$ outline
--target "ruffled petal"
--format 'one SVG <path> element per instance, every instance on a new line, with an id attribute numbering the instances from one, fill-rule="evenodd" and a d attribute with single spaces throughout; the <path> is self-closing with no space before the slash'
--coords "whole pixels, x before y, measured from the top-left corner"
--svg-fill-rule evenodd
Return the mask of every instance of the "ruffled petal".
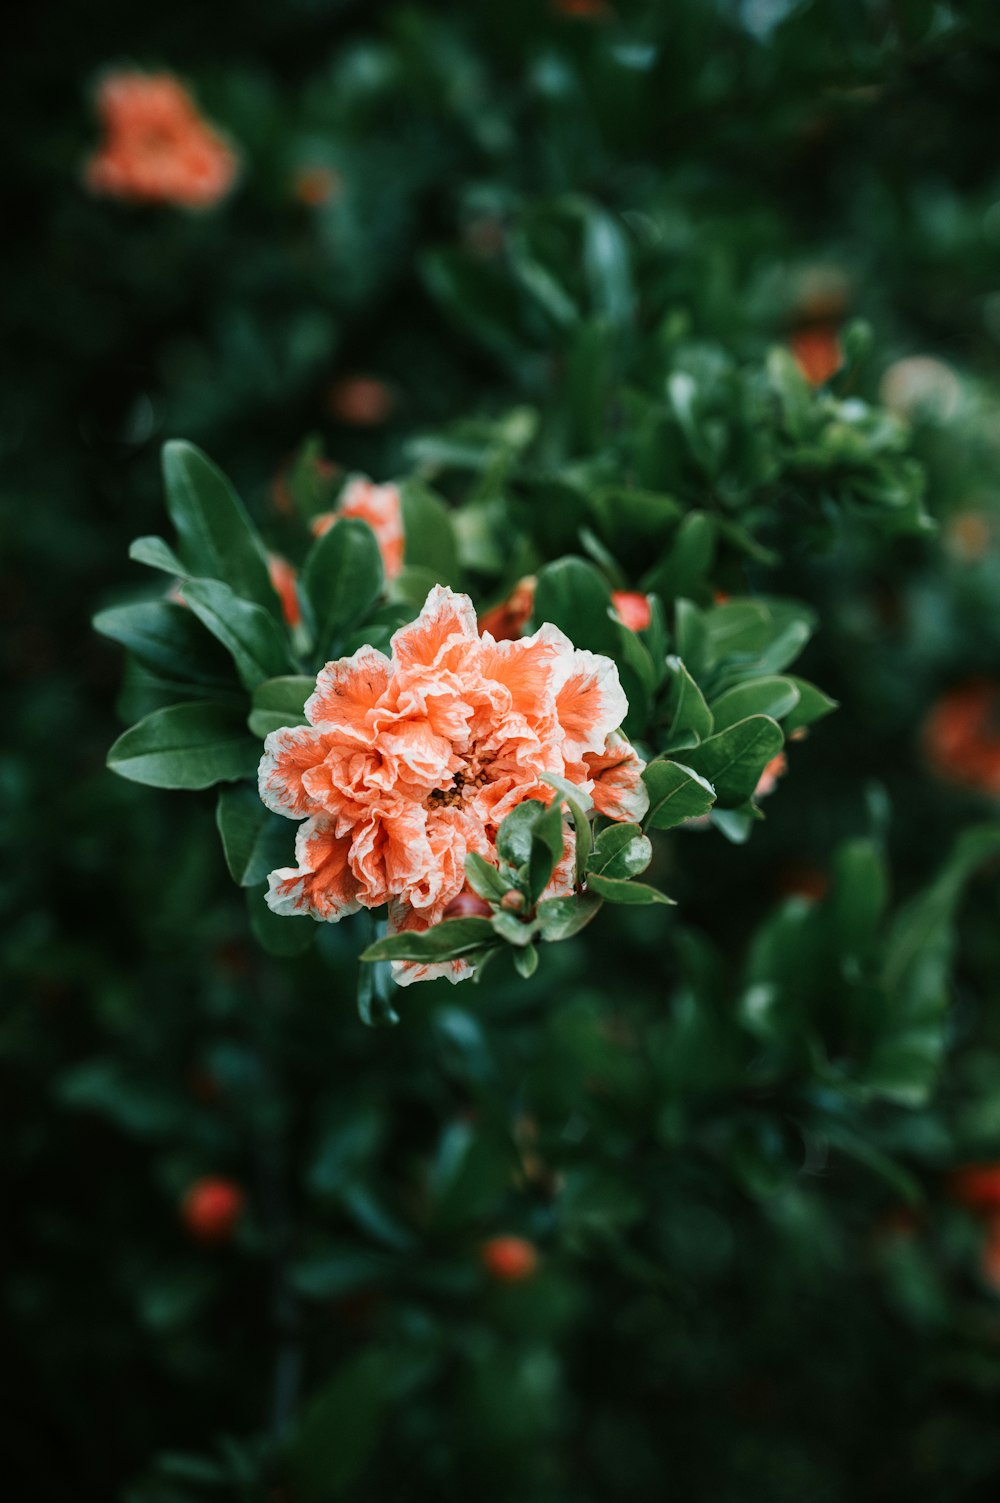
<path id="1" fill-rule="evenodd" d="M 566 761 L 572 761 L 588 754 L 601 754 L 609 734 L 620 726 L 628 711 L 628 702 L 620 683 L 617 668 L 611 658 L 576 649 L 566 667 L 566 676 L 557 693 L 556 705 L 558 718 L 563 730 Z"/>
<path id="2" fill-rule="evenodd" d="M 260 798 L 269 809 L 290 818 L 299 818 L 316 812 L 318 805 L 303 784 L 304 774 L 324 760 L 331 738 L 308 726 L 283 728 L 268 734 L 264 744 L 264 753 L 259 764 L 258 783 Z"/>
<path id="3" fill-rule="evenodd" d="M 369 724 L 369 715 L 387 689 L 391 668 L 389 660 L 380 651 L 364 645 L 350 657 L 328 663 L 319 673 L 315 691 L 306 702 L 304 712 L 310 723 L 316 727 L 341 729 L 351 733 L 360 741 L 374 739 Z"/>
<path id="4" fill-rule="evenodd" d="M 640 821 L 649 808 L 648 791 L 641 776 L 645 765 L 626 738 L 615 732 L 608 737 L 603 752 L 599 755 L 587 755 L 584 762 L 593 784 L 591 794 L 595 808 L 606 817 L 621 821 Z"/>
<path id="5" fill-rule="evenodd" d="M 430 592 L 417 620 L 397 631 L 391 641 L 394 662 L 398 671 L 413 667 L 433 667 L 439 663 L 443 650 L 464 641 L 478 642 L 478 634 L 475 613 L 469 596 L 455 594 L 449 587 L 436 585 Z"/>
<path id="6" fill-rule="evenodd" d="M 350 838 L 338 836 L 332 821 L 312 818 L 300 828 L 296 840 L 297 868 L 278 869 L 268 876 L 267 905 L 277 914 L 294 915 L 307 914 L 318 920 L 333 922 L 359 909 L 359 888 L 349 865 Z"/>

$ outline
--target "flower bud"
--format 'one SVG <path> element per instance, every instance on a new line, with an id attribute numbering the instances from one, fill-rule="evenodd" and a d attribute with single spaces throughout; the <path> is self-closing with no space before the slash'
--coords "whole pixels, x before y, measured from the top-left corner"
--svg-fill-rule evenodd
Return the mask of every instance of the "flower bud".
<path id="1" fill-rule="evenodd" d="M 525 907 L 525 895 L 516 889 L 509 889 L 500 900 L 500 906 L 504 911 L 512 913 L 520 913 Z"/>
<path id="2" fill-rule="evenodd" d="M 952 1199 L 975 1211 L 994 1213 L 1000 1210 L 1000 1164 L 996 1163 L 966 1165 L 957 1170 L 951 1178 L 949 1185 L 949 1192 Z"/>
<path id="3" fill-rule="evenodd" d="M 614 591 L 611 596 L 613 607 L 620 620 L 626 627 L 634 632 L 640 632 L 649 626 L 651 619 L 651 609 L 647 596 L 638 592 L 624 591 Z"/>
<path id="4" fill-rule="evenodd" d="M 491 911 L 488 903 L 476 894 L 468 890 L 464 890 L 451 900 L 444 910 L 443 915 L 444 920 L 456 918 L 483 917 L 490 917 Z"/>
<path id="5" fill-rule="evenodd" d="M 537 1250 L 531 1242 L 517 1236 L 498 1236 L 484 1243 L 481 1250 L 481 1258 L 484 1266 L 491 1277 L 501 1282 L 514 1283 L 526 1280 L 536 1272 L 539 1260 Z"/>
<path id="6" fill-rule="evenodd" d="M 184 1195 L 180 1209 L 181 1220 L 193 1239 L 206 1244 L 220 1245 L 229 1241 L 244 1209 L 246 1197 L 241 1187 L 232 1180 L 221 1177 L 208 1176 L 194 1182 Z"/>
<path id="7" fill-rule="evenodd" d="M 373 377 L 358 375 L 339 379 L 330 389 L 328 401 L 331 414 L 339 421 L 349 426 L 364 427 L 378 426 L 387 420 L 394 405 L 393 393 L 385 383 Z"/>

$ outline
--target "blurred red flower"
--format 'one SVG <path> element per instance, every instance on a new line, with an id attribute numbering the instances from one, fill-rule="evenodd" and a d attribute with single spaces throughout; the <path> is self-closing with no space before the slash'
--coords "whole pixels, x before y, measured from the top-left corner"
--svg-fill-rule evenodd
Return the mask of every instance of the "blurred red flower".
<path id="1" fill-rule="evenodd" d="M 246 1198 L 242 1188 L 231 1179 L 209 1176 L 195 1181 L 184 1195 L 180 1209 L 181 1220 L 192 1238 L 206 1244 L 221 1244 L 229 1241 L 244 1209 Z"/>
<path id="2" fill-rule="evenodd" d="M 187 208 L 206 208 L 220 201 L 234 185 L 238 164 L 235 152 L 199 114 L 191 96 L 177 79 L 170 75 L 124 72 L 107 75 L 98 88 L 97 105 L 104 130 L 104 138 L 85 168 L 85 182 L 92 192 L 139 202 L 170 204 Z"/>
<path id="3" fill-rule="evenodd" d="M 938 700 L 925 720 L 922 732 L 922 744 L 928 764 L 938 776 L 992 796 L 1000 796 L 1000 683 L 990 680 L 974 680 L 958 686 Z"/>
<path id="4" fill-rule="evenodd" d="M 483 1264 L 490 1276 L 498 1281 L 512 1283 L 524 1281 L 532 1276 L 537 1270 L 539 1259 L 537 1250 L 531 1242 L 516 1236 L 507 1235 L 493 1238 L 484 1243 L 481 1249 L 481 1257 Z"/>

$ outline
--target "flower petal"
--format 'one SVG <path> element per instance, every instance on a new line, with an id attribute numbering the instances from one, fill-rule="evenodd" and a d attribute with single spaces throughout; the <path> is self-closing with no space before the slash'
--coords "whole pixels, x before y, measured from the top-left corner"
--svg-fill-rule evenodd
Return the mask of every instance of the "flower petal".
<path id="1" fill-rule="evenodd" d="M 606 817 L 621 821 L 639 821 L 649 808 L 649 795 L 641 776 L 645 764 L 638 756 L 627 739 L 616 732 L 609 735 L 602 754 L 586 756 L 585 763 L 589 776 L 593 780 L 592 797 L 595 808 Z"/>
<path id="2" fill-rule="evenodd" d="M 359 888 L 348 862 L 351 838 L 337 836 L 333 822 L 325 819 L 310 819 L 299 830 L 296 841 L 297 868 L 278 869 L 269 875 L 266 902 L 273 912 L 287 915 L 308 914 L 319 920 L 334 922 L 359 909 Z"/>
<path id="3" fill-rule="evenodd" d="M 369 646 L 362 646 L 352 656 L 327 663 L 318 675 L 316 689 L 306 702 L 304 712 L 312 725 L 348 730 L 360 740 L 372 740 L 368 716 L 386 690 L 389 682 L 391 666 L 385 655 Z"/>
<path id="4" fill-rule="evenodd" d="M 628 702 L 620 683 L 616 666 L 610 658 L 582 650 L 575 650 L 556 700 L 558 718 L 563 729 L 566 761 L 576 760 L 589 753 L 600 754 L 603 750 L 608 736 L 621 725 L 628 711 Z"/>
<path id="5" fill-rule="evenodd" d="M 449 587 L 436 585 L 430 592 L 417 620 L 397 631 L 391 639 L 394 662 L 398 670 L 414 666 L 431 667 L 438 663 L 443 650 L 458 640 L 478 641 L 477 623 L 472 603 L 468 596 L 455 594 Z"/>

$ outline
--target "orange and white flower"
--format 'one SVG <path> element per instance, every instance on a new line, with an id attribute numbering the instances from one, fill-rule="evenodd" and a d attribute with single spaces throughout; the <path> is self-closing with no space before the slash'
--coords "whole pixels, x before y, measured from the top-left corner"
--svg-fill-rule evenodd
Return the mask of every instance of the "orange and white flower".
<path id="1" fill-rule="evenodd" d="M 231 190 L 237 174 L 238 160 L 232 148 L 199 114 L 190 94 L 173 75 L 124 72 L 107 75 L 98 88 L 97 103 L 105 137 L 85 167 L 85 182 L 92 192 L 138 202 L 171 204 L 187 208 L 206 208 L 218 202 Z"/>
<path id="2" fill-rule="evenodd" d="M 318 514 L 312 521 L 312 531 L 316 537 L 323 536 L 340 517 L 355 517 L 367 523 L 375 534 L 378 543 L 387 580 L 395 578 L 402 568 L 405 544 L 401 497 L 398 487 L 392 484 L 378 485 L 366 477 L 358 475 L 351 478 L 345 486 L 334 511 Z"/>
<path id="3" fill-rule="evenodd" d="M 471 851 L 498 865 L 494 839 L 502 819 L 529 797 L 549 802 L 554 795 L 543 776 L 556 773 L 588 794 L 599 812 L 615 820 L 638 820 L 648 805 L 640 758 L 618 730 L 629 708 L 612 660 L 578 649 L 551 623 L 517 642 L 479 634 L 470 598 L 436 585 L 417 619 L 394 634 L 391 657 L 365 646 L 349 658 L 326 664 L 305 707 L 307 726 L 280 729 L 267 737 L 259 775 L 260 795 L 269 809 L 304 822 L 296 841 L 296 866 L 271 873 L 268 902 L 273 911 L 334 921 L 359 909 L 388 906 L 390 932 L 422 930 L 438 922 L 465 885 L 465 859 Z M 468 963 L 458 960 L 439 965 L 393 964 L 400 984 L 441 974 L 456 982 L 472 973 Z M 573 839 L 567 823 L 564 853 L 546 895 L 565 894 L 573 889 Z"/>

